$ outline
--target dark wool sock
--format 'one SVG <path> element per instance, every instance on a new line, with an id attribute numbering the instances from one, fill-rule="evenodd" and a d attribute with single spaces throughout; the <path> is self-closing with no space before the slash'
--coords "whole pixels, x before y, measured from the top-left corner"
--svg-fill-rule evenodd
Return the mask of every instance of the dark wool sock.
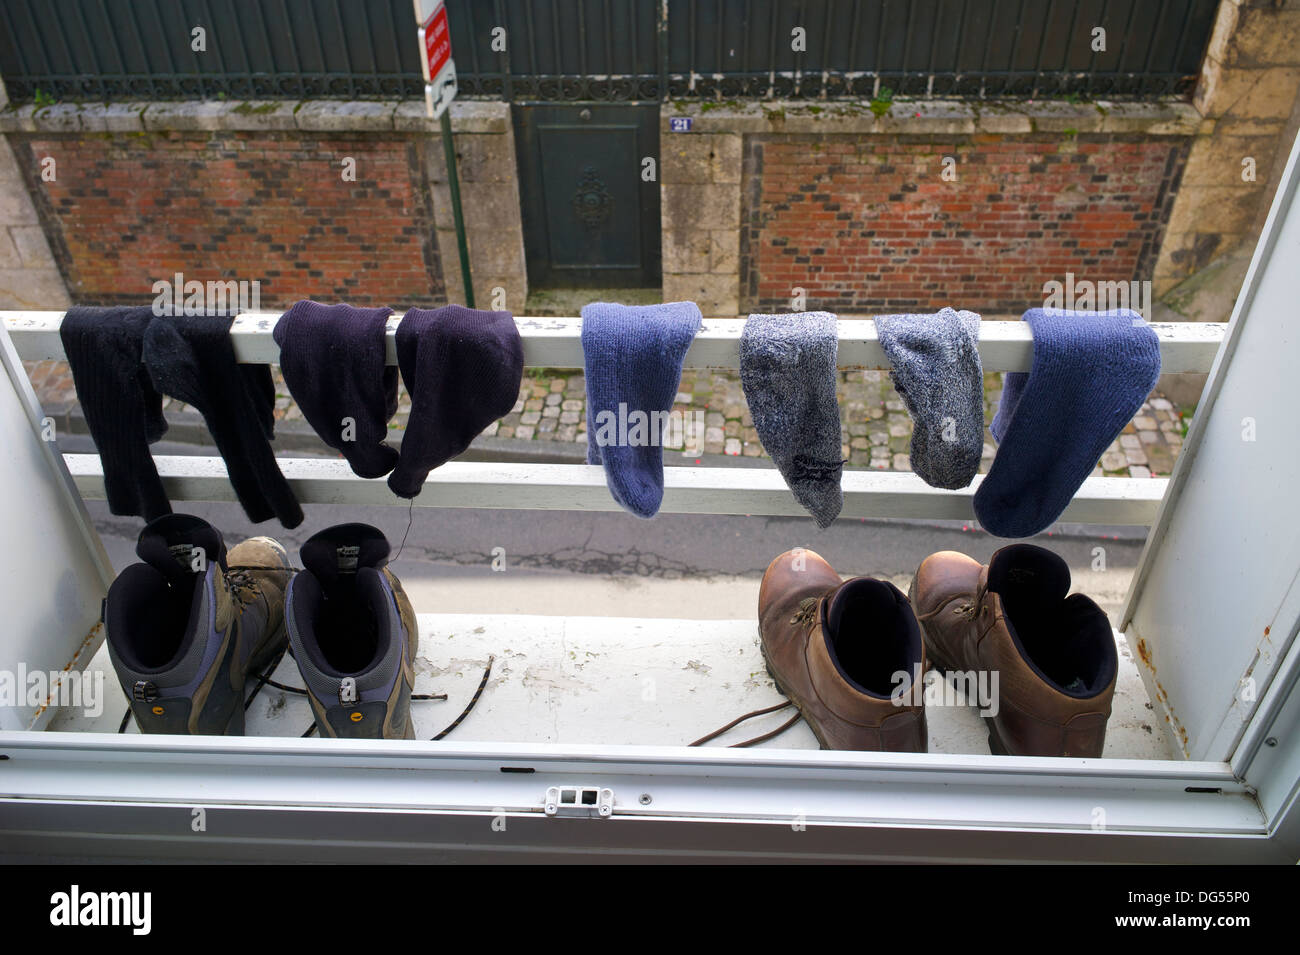
<path id="1" fill-rule="evenodd" d="M 296 527 L 304 516 L 276 461 L 267 437 L 273 423 L 273 393 L 269 365 L 238 366 L 229 334 L 234 317 L 180 316 L 154 319 L 145 334 L 144 361 L 156 389 L 199 409 L 226 465 L 231 484 L 250 521 L 257 523 L 277 516 L 286 528 Z"/>
<path id="2" fill-rule="evenodd" d="M 980 316 L 976 313 L 945 308 L 934 314 L 899 314 L 874 317 L 879 339 L 891 365 L 891 378 L 913 421 L 910 455 L 911 469 L 930 486 L 947 489 L 963 488 L 971 483 L 978 471 L 983 445 L 984 426 L 982 366 L 978 350 Z"/>
<path id="3" fill-rule="evenodd" d="M 93 440 L 101 458 L 107 499 L 111 513 L 121 516 L 142 516 L 148 521 L 172 512 L 148 446 L 162 437 L 168 427 L 161 410 L 162 396 L 156 391 L 144 367 L 142 356 L 145 329 L 153 319 L 152 308 L 144 306 L 99 308 L 75 307 L 68 310 L 61 325 L 60 336 L 73 378 L 76 393 Z"/>
<path id="4" fill-rule="evenodd" d="M 813 515 L 821 529 L 830 525 L 842 509 L 841 475 L 843 467 L 840 420 L 836 393 L 838 336 L 836 315 L 824 312 L 749 316 L 741 335 L 739 368 L 743 391 L 759 438 L 800 505 Z"/>
<path id="5" fill-rule="evenodd" d="M 694 302 L 678 302 L 649 306 L 626 306 L 608 303 L 592 303 L 582 308 L 581 340 L 584 354 L 588 425 L 588 463 L 603 465 L 611 494 L 620 505 L 638 517 L 651 518 L 658 512 L 663 496 L 662 433 L 679 384 L 684 357 L 702 323 L 702 315 Z"/>
<path id="6" fill-rule="evenodd" d="M 463 452 L 487 426 L 510 412 L 518 398 L 523 370 L 522 342 L 510 312 L 473 310 L 455 304 L 433 310 L 411 309 L 404 314 L 396 333 L 396 347 L 402 379 L 413 401 L 400 451 L 400 460 L 387 481 L 392 491 L 403 498 L 415 498 L 430 471 Z"/>
<path id="7" fill-rule="evenodd" d="M 991 430 L 999 445 L 993 464 L 974 495 L 974 509 L 982 526 L 995 536 L 1013 538 L 1029 537 L 1044 530 L 1059 517 L 1100 457 L 1149 396 L 1161 371 L 1157 335 L 1137 313 L 1125 309 L 1104 313 L 1032 309 L 1023 314 L 1034 334 L 1031 372 L 1006 374 L 1002 396 Z"/>
<path id="8" fill-rule="evenodd" d="M 326 305 L 307 300 L 295 303 L 277 322 L 272 335 L 280 349 L 279 363 L 284 381 L 304 417 L 326 444 L 342 453 L 355 473 L 364 478 L 380 478 L 397 466 L 399 451 L 384 443 L 388 435 L 387 425 L 397 410 L 398 367 L 386 364 L 386 318 L 393 313 L 388 307 L 358 308 L 345 304 Z"/>

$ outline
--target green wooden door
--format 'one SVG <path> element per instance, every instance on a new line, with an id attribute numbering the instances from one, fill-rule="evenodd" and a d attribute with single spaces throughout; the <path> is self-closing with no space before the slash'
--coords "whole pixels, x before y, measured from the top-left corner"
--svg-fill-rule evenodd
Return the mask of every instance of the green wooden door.
<path id="1" fill-rule="evenodd" d="M 660 204 L 658 176 L 658 104 L 590 104 L 566 105 L 518 105 L 513 108 L 526 251 L 530 287 L 652 287 L 660 285 Z"/>

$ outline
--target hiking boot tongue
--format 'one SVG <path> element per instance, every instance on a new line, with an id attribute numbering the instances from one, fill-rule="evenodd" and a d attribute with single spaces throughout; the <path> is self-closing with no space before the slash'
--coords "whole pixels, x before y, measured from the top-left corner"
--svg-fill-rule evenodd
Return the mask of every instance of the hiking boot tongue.
<path id="1" fill-rule="evenodd" d="M 170 585 L 186 587 L 191 585 L 196 577 L 203 577 L 209 563 L 215 560 L 224 569 L 226 562 L 226 553 L 222 535 L 207 522 L 195 516 L 182 514 L 172 514 L 158 518 L 145 527 L 138 540 L 136 552 L 141 559 L 164 575 Z"/>
<path id="2" fill-rule="evenodd" d="M 355 584 L 358 570 L 369 567 L 378 570 L 388 562 L 390 547 L 385 535 L 377 528 L 364 524 L 354 523 L 335 526 L 320 532 L 301 545 L 300 555 L 303 565 L 317 580 L 326 594 L 339 588 Z"/>

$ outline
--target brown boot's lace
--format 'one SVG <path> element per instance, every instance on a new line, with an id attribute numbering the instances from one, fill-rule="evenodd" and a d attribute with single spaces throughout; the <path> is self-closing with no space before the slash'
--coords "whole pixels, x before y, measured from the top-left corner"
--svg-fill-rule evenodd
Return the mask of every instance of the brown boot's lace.
<path id="1" fill-rule="evenodd" d="M 973 600 L 967 600 L 951 610 L 951 614 L 963 617 L 968 620 L 974 620 L 978 615 L 982 607 L 987 591 L 987 587 L 981 587 Z M 939 615 L 953 601 L 959 599 L 958 595 L 954 596 L 931 611 L 917 616 L 919 622 L 927 621 Z"/>
<path id="2" fill-rule="evenodd" d="M 793 706 L 792 701 L 787 700 L 781 703 L 745 714 L 689 744 L 693 747 L 700 746 L 723 734 L 746 720 L 778 711 Z M 802 598 L 789 622 L 791 626 L 802 627 L 811 626 L 816 620 L 820 598 L 813 596 Z M 795 725 L 803 716 L 797 712 L 791 718 L 773 731 L 751 739 L 729 745 L 729 748 L 746 748 L 766 741 L 780 735 Z"/>
<path id="3" fill-rule="evenodd" d="M 289 574 L 294 572 L 295 568 L 281 568 L 252 565 L 234 565 L 227 567 L 225 576 L 231 595 L 241 607 L 245 606 L 257 596 L 263 594 L 261 583 L 253 576 L 253 572 L 264 573 L 282 573 Z"/>
<path id="4" fill-rule="evenodd" d="M 792 626 L 804 626 L 812 624 L 816 617 L 816 611 L 819 601 L 818 597 L 807 597 L 801 600 L 796 611 L 789 621 Z"/>

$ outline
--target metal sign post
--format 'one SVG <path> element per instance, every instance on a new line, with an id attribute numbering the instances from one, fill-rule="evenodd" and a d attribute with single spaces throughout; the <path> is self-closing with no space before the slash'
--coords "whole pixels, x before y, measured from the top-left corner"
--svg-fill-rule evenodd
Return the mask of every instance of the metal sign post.
<path id="1" fill-rule="evenodd" d="M 413 0 L 421 50 L 421 62 L 425 80 L 426 107 L 429 117 L 439 120 L 449 185 L 466 306 L 474 309 L 475 303 L 462 209 L 456 158 L 448 108 L 456 93 L 456 76 L 454 62 L 451 57 L 450 36 L 444 0 Z"/>

